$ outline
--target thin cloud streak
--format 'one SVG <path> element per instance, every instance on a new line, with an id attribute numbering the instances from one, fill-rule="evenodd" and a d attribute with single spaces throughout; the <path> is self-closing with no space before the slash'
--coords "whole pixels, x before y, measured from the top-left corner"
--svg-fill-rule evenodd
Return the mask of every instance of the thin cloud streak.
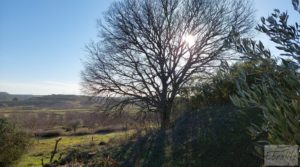
<path id="1" fill-rule="evenodd" d="M 62 82 L 56 81 L 52 81 L 32 82 L 14 82 L 0 81 L 0 91 L 7 92 L 13 94 L 32 94 L 39 95 L 60 94 L 74 94 L 78 95 L 81 94 L 80 89 L 80 85 L 77 83 Z"/>

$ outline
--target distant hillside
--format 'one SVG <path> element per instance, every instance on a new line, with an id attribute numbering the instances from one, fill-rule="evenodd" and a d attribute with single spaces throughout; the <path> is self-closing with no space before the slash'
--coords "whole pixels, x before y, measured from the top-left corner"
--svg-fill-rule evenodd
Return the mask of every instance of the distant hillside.
<path id="1" fill-rule="evenodd" d="M 15 107 L 46 108 L 58 109 L 83 108 L 87 108 L 91 107 L 95 105 L 95 102 L 91 101 L 89 96 L 66 95 L 48 95 L 44 96 L 24 95 L 14 95 L 2 92 L 0 94 L 0 107 Z"/>
<path id="2" fill-rule="evenodd" d="M 15 100 L 20 101 L 22 101 L 33 97 L 37 97 L 38 96 L 30 95 L 22 95 L 14 94 L 10 94 L 6 92 L 0 92 L 0 102 L 6 102 Z"/>

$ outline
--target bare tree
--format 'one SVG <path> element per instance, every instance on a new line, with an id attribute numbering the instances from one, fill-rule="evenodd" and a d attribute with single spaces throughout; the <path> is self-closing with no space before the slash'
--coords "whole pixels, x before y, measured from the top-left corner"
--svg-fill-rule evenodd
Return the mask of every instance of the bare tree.
<path id="1" fill-rule="evenodd" d="M 221 59 L 222 53 L 227 50 L 225 41 L 230 35 L 233 30 L 237 31 L 241 34 L 245 34 L 252 28 L 253 22 L 253 10 L 250 3 L 246 0 L 134 0 L 125 0 L 113 3 L 104 17 L 104 23 L 99 22 L 99 34 L 100 40 L 97 42 L 92 42 L 87 48 L 89 55 L 88 59 L 85 63 L 85 69 L 82 73 L 83 79 L 83 86 L 86 92 L 95 96 L 118 97 L 118 103 L 114 106 L 121 107 L 130 104 L 138 105 L 143 111 L 160 113 L 161 129 L 167 128 L 170 123 L 170 117 L 174 99 L 178 94 L 181 88 L 190 82 L 194 76 L 206 74 L 214 67 L 218 65 L 217 61 Z"/>

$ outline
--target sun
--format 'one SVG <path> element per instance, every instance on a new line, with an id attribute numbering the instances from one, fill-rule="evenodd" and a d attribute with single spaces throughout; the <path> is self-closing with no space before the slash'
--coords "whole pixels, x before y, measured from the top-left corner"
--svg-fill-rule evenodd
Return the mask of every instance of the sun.
<path id="1" fill-rule="evenodd" d="M 195 36 L 191 35 L 192 34 L 188 34 L 184 37 L 184 41 L 189 47 L 193 47 L 191 46 L 195 45 L 195 40 L 196 42 Z"/>

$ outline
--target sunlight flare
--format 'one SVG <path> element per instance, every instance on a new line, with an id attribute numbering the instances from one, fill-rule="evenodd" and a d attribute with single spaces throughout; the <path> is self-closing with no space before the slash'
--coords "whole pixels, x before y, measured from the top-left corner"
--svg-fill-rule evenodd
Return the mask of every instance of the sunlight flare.
<path id="1" fill-rule="evenodd" d="M 191 46 L 195 45 L 195 40 L 196 42 L 195 36 L 191 35 L 192 34 L 188 34 L 184 37 L 184 41 L 189 47 L 193 47 Z"/>

